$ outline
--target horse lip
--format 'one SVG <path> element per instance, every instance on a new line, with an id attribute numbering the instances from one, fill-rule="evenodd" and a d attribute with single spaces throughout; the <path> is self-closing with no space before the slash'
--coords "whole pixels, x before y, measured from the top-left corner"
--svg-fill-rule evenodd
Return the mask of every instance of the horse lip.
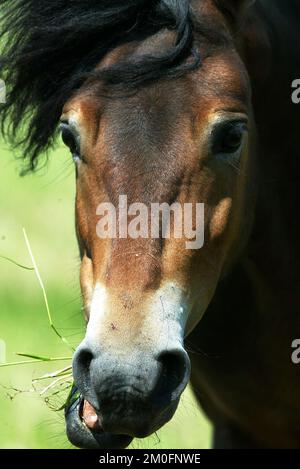
<path id="1" fill-rule="evenodd" d="M 97 413 L 95 409 L 86 399 L 82 399 L 80 404 L 79 407 L 79 416 L 84 425 L 90 430 L 95 432 L 99 432 L 103 431 L 103 429 L 101 423 L 101 417 L 98 412 Z"/>
<path id="2" fill-rule="evenodd" d="M 81 394 L 70 406 L 65 408 L 66 431 L 69 440 L 74 446 L 85 449 L 124 449 L 130 444 L 133 438 L 126 435 L 116 435 L 105 433 L 100 427 L 94 430 L 91 430 L 87 427 L 82 419 L 82 412 L 84 403 L 84 399 Z"/>

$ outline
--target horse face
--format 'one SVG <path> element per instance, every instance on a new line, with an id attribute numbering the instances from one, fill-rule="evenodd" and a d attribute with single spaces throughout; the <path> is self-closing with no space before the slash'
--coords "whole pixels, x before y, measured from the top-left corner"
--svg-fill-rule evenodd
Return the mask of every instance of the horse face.
<path id="1" fill-rule="evenodd" d="M 189 379 L 190 363 L 184 347 L 184 337 L 197 325 L 211 301 L 220 278 L 231 264 L 245 237 L 249 220 L 247 190 L 249 167 L 251 116 L 248 78 L 237 54 L 229 48 L 211 51 L 198 71 L 179 79 L 158 82 L 138 90 L 133 94 L 106 96 L 99 83 L 90 81 L 66 104 L 62 118 L 63 139 L 72 151 L 77 173 L 76 226 L 82 261 L 81 282 L 87 325 L 86 336 L 75 354 L 73 365 L 75 383 L 83 398 L 67 412 L 68 434 L 72 442 L 81 447 L 125 447 L 133 437 L 144 437 L 156 431 L 172 417 Z M 199 249 L 187 249 L 187 237 L 98 237 L 99 205 L 108 203 L 117 207 L 121 196 L 126 196 L 128 205 L 140 203 L 149 208 L 152 203 L 204 204 L 204 245 Z M 134 53 L 124 47 L 107 57 L 107 63 L 117 61 L 124 53 Z M 154 44 L 143 44 L 146 51 Z"/>

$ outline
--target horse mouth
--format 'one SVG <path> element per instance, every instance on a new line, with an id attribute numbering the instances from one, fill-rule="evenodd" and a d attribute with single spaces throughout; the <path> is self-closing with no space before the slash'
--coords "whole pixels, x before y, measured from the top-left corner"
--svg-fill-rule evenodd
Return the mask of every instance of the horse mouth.
<path id="1" fill-rule="evenodd" d="M 69 441 L 75 446 L 82 449 L 123 449 L 129 446 L 133 438 L 127 435 L 123 435 L 111 434 L 104 432 L 101 426 L 101 419 L 93 408 L 81 395 L 73 401 L 71 405 L 67 406 L 65 410 L 66 430 Z M 78 391 L 74 388 L 74 394 Z"/>

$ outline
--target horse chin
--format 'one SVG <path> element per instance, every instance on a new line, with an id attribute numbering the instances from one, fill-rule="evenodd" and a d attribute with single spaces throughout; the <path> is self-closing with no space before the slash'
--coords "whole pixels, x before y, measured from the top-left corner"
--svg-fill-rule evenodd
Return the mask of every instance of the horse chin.
<path id="1" fill-rule="evenodd" d="M 123 449 L 129 446 L 129 445 L 133 439 L 131 436 L 123 435 L 117 435 L 105 433 L 100 427 L 94 430 L 88 428 L 83 421 L 82 414 L 83 399 L 80 395 L 72 405 L 65 410 L 66 428 L 68 438 L 71 444 L 82 449 Z"/>

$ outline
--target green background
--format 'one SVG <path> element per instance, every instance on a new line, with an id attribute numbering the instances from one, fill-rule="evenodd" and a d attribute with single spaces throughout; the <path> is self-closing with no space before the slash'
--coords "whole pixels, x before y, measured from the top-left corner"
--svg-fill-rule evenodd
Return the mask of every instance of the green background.
<path id="1" fill-rule="evenodd" d="M 80 341 L 84 334 L 78 278 L 79 261 L 74 230 L 74 173 L 73 164 L 67 152 L 61 147 L 51 153 L 50 162 L 36 174 L 19 178 L 20 163 L 4 143 L 0 144 L 0 255 L 9 257 L 24 265 L 31 266 L 21 227 L 25 227 L 45 285 L 50 306 L 56 325 L 75 347 Z M 69 361 L 53 364 L 37 364 L 0 369 L 0 448 L 70 448 L 65 435 L 63 413 L 51 411 L 38 393 L 30 391 L 32 379 L 50 371 L 67 366 Z M 33 272 L 24 270 L 0 258 L 0 340 L 5 341 L 7 362 L 19 360 L 14 353 L 18 352 L 46 356 L 69 356 L 69 351 L 50 329 L 41 290 Z M 183 396 L 178 410 L 173 420 L 156 434 L 145 440 L 134 440 L 133 448 L 209 448 L 212 429 L 200 411 L 189 388 Z"/>

